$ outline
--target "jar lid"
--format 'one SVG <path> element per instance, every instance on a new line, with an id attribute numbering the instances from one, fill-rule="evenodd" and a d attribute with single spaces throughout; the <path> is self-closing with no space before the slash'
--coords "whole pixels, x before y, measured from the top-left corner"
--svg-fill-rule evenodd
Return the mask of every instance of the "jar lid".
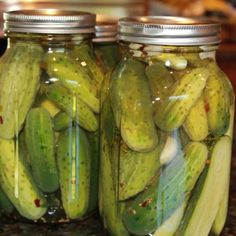
<path id="1" fill-rule="evenodd" d="M 220 24 L 205 18 L 197 18 L 175 17 L 168 16 L 162 17 L 156 17 L 153 16 L 149 17 L 139 17 L 123 18 L 119 20 L 118 27 L 118 39 L 124 41 L 140 43 L 152 44 L 165 45 L 177 45 L 175 46 L 184 45 L 200 45 L 217 44 L 221 41 L 220 38 Z"/>
<path id="2" fill-rule="evenodd" d="M 4 32 L 13 32 L 49 34 L 59 34 L 94 33 L 95 31 L 94 27 L 96 20 L 96 15 L 85 12 L 75 11 L 66 11 L 54 9 L 41 9 L 37 10 L 27 10 L 11 11 L 3 14 L 4 20 Z"/>
<path id="3" fill-rule="evenodd" d="M 95 30 L 96 38 L 93 39 L 93 42 L 115 42 L 117 39 L 117 28 L 118 30 L 117 22 L 113 21 L 107 22 L 103 21 L 105 22 L 97 22 L 96 27 L 95 25 Z"/>

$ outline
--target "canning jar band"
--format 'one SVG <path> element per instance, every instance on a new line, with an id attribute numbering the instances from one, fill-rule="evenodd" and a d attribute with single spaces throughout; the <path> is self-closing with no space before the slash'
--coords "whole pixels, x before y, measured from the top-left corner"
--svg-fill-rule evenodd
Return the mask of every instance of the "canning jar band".
<path id="1" fill-rule="evenodd" d="M 220 24 L 217 23 L 205 18 L 203 19 L 194 18 L 176 17 L 132 17 L 130 18 L 123 18 L 119 20 L 118 25 L 118 40 L 126 41 L 131 42 L 151 44 L 166 45 L 202 45 L 217 44 L 221 42 L 220 33 Z"/>
<path id="2" fill-rule="evenodd" d="M 80 34 L 95 33 L 95 25 L 96 15 L 84 12 L 74 11 L 65 11 L 53 9 L 40 9 L 38 10 L 33 10 L 13 11 L 4 13 L 4 31 L 7 32 L 37 33 L 42 34 Z"/>

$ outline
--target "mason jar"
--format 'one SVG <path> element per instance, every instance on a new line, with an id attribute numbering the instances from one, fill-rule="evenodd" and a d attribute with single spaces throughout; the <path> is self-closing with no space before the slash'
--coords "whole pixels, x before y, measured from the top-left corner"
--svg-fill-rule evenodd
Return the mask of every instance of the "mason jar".
<path id="1" fill-rule="evenodd" d="M 82 12 L 59 11 L 52 9 L 30 10 L 9 12 L 4 14 L 5 25 L 4 30 L 9 42 L 8 48 L 0 60 L 0 191 L 0 205 L 2 213 L 15 220 L 19 220 L 43 223 L 58 223 L 84 219 L 93 213 L 97 208 L 99 144 L 98 143 L 99 135 L 98 131 L 99 125 L 98 119 L 100 111 L 100 91 L 103 75 L 101 68 L 95 62 L 91 45 L 91 41 L 94 36 L 95 15 Z"/>
<path id="2" fill-rule="evenodd" d="M 206 20 L 176 17 L 136 17 L 120 19 L 118 36 L 122 59 L 115 68 L 104 90 L 101 108 L 101 132 L 100 199 L 100 213 L 104 223 L 104 228 L 113 236 L 145 235 L 162 236 L 197 236 L 220 235 L 227 216 L 227 211 L 233 126 L 234 120 L 234 95 L 232 87 L 225 73 L 218 67 L 215 57 L 220 41 L 220 27 L 217 23 Z"/>
<path id="3" fill-rule="evenodd" d="M 99 63 L 103 69 L 105 73 L 113 69 L 120 59 L 120 54 L 117 42 L 117 22 L 113 20 L 108 21 L 108 20 L 104 21 L 98 21 L 96 24 L 95 28 L 96 32 L 95 37 L 93 40 L 94 50 L 96 56 Z"/>

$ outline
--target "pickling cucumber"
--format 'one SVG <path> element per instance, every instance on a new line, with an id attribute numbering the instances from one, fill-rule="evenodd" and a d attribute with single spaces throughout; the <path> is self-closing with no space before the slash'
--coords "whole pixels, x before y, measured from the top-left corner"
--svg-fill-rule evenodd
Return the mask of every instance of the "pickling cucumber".
<path id="1" fill-rule="evenodd" d="M 39 190 L 33 179 L 33 177 L 28 169 L 24 159 L 25 157 L 21 156 L 21 153 L 18 149 L 18 142 L 14 140 L 8 140 L 0 139 L 0 185 L 2 189 L 8 198 L 20 214 L 24 217 L 30 220 L 37 220 L 45 214 L 47 210 L 47 205 L 46 200 L 43 195 Z"/>
<path id="2" fill-rule="evenodd" d="M 165 131 L 171 131 L 179 127 L 183 124 L 191 109 L 195 104 L 203 92 L 210 74 L 209 70 L 204 67 L 192 69 L 189 73 L 185 74 L 182 78 L 176 81 L 171 88 L 168 95 L 162 103 L 161 108 L 155 111 L 155 122 L 157 126 Z"/>
<path id="3" fill-rule="evenodd" d="M 130 149 L 137 151 L 144 152 L 153 150 L 156 145 L 157 145 L 158 139 L 155 126 L 153 119 L 152 108 L 151 95 L 145 73 L 145 64 L 136 60 L 131 58 L 127 58 L 127 59 L 120 62 L 119 69 L 121 66 L 121 73 L 118 73 L 117 68 L 112 75 L 110 94 L 111 99 L 112 103 L 112 108 L 116 118 L 117 127 L 121 129 L 121 135 L 124 141 Z"/>
<path id="4" fill-rule="evenodd" d="M 49 100 L 50 100 L 54 103 L 63 111 L 79 124 L 80 126 L 88 131 L 96 131 L 98 128 L 98 122 L 96 117 L 92 110 L 81 100 L 80 100 L 76 94 L 70 93 L 72 92 L 68 89 L 56 83 L 51 85 L 47 86 L 45 93 L 45 94 Z"/>
<path id="5" fill-rule="evenodd" d="M 224 197 L 225 191 L 225 184 L 229 178 L 231 158 L 231 150 L 232 140 L 227 136 L 222 136 L 216 143 L 213 148 L 209 162 L 209 166 L 205 168 L 193 192 L 189 203 L 183 220 L 178 230 L 175 235 L 178 236 L 200 236 L 207 236 L 210 231 L 220 205 Z"/>
<path id="6" fill-rule="evenodd" d="M 88 208 L 90 189 L 90 174 L 91 158 L 90 145 L 86 134 L 79 126 L 75 126 L 62 131 L 60 134 L 59 139 L 57 145 L 57 161 L 59 172 L 60 187 L 61 189 L 62 203 L 67 216 L 72 219 L 83 218 L 87 212 Z"/>
<path id="7" fill-rule="evenodd" d="M 99 92 L 97 87 L 95 83 L 87 73 L 81 64 L 76 62 L 76 60 L 72 58 L 66 53 L 53 52 L 47 54 L 44 58 L 45 67 L 48 74 L 51 78 L 56 78 L 58 83 L 60 83 L 64 86 L 68 88 L 73 92 L 87 105 L 95 112 L 99 113 Z"/>
<path id="8" fill-rule="evenodd" d="M 10 139 L 18 135 L 19 131 L 21 130 L 27 114 L 35 99 L 40 83 L 40 65 L 43 52 L 42 48 L 39 44 L 26 42 L 19 42 L 12 45 L 12 46 L 4 56 L 0 59 L 0 63 L 5 69 L 1 70 L 0 81 L 0 138 Z"/>
<path id="9" fill-rule="evenodd" d="M 49 112 L 43 108 L 34 108 L 30 110 L 27 116 L 25 128 L 25 141 L 27 149 L 29 154 L 30 164 L 32 168 L 32 173 L 35 181 L 40 189 L 45 192 L 53 192 L 59 188 L 59 181 L 55 157 L 55 149 L 54 139 L 53 124 Z"/>
<path id="10" fill-rule="evenodd" d="M 230 118 L 230 111 L 231 103 L 233 100 L 231 95 L 232 93 L 232 88 L 228 81 L 226 76 L 218 67 L 215 63 L 212 63 L 208 66 L 211 72 L 211 76 L 209 78 L 204 91 L 204 95 L 205 105 L 207 109 L 207 116 L 208 120 L 209 130 L 212 133 L 216 136 L 220 136 L 226 133 L 229 126 Z"/>
<path id="11" fill-rule="evenodd" d="M 207 137 L 208 133 L 208 126 L 207 113 L 206 113 L 204 101 L 202 97 L 199 98 L 199 99 L 193 107 L 192 107 L 183 124 L 183 126 L 190 139 L 193 141 L 201 141 L 205 139 Z"/>

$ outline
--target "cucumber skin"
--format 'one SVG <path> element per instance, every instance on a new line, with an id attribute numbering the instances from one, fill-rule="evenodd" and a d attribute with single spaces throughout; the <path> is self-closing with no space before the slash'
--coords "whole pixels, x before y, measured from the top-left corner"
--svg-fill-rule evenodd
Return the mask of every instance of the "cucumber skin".
<path id="1" fill-rule="evenodd" d="M 1 70 L 0 81 L 0 116 L 3 120 L 3 124 L 0 124 L 0 138 L 10 139 L 18 135 L 19 131 L 21 130 L 27 114 L 35 99 L 40 83 L 40 66 L 43 50 L 40 45 L 33 43 L 27 43 L 19 42 L 14 44 L 0 60 L 0 67 L 5 67 Z"/>
<path id="2" fill-rule="evenodd" d="M 79 219 L 84 218 L 86 214 L 88 209 L 89 199 L 89 194 L 94 194 L 90 192 L 90 178 L 91 155 L 89 143 L 86 134 L 79 126 L 75 126 L 62 131 L 60 134 L 59 139 L 57 145 L 57 161 L 59 173 L 60 186 L 61 190 L 62 199 L 62 203 L 67 216 L 71 219 Z"/>
<path id="3" fill-rule="evenodd" d="M 99 107 L 99 92 L 97 87 L 94 81 L 90 77 L 85 70 L 82 65 L 76 62 L 69 54 L 63 53 L 54 52 L 52 53 L 48 53 L 44 58 L 44 62 L 46 66 L 46 70 L 49 76 L 53 78 L 57 78 L 59 83 L 69 89 L 71 93 L 76 93 L 80 100 L 81 100 L 93 110 L 94 112 L 99 113 L 100 108 Z"/>
<path id="4" fill-rule="evenodd" d="M 203 67 L 201 68 L 192 69 L 189 73 L 185 74 L 182 78 L 176 81 L 173 85 L 168 96 L 164 100 L 161 104 L 161 109 L 155 111 L 155 117 L 154 117 L 156 125 L 161 129 L 165 131 L 172 131 L 175 129 L 180 127 L 184 122 L 191 109 L 195 104 L 203 92 L 207 81 L 211 73 L 205 68 Z"/>
<path id="5" fill-rule="evenodd" d="M 156 178 L 149 189 L 137 196 L 131 204 L 127 206 L 123 216 L 123 222 L 130 233 L 137 235 L 145 235 L 153 232 L 165 222 L 182 203 L 188 199 L 193 188 L 200 174 L 204 168 L 208 153 L 207 147 L 205 145 L 198 142 L 192 142 L 184 147 L 184 153 L 180 153 L 160 172 L 160 176 Z"/>
<path id="6" fill-rule="evenodd" d="M 56 83 L 51 85 L 47 86 L 45 93 L 45 94 L 49 100 L 50 100 L 54 103 L 69 116 L 78 123 L 79 123 L 80 126 L 88 131 L 94 132 L 94 131 L 98 130 L 98 121 L 95 115 L 89 107 L 81 100 L 80 100 L 76 94 L 72 94 L 69 89 L 68 89 Z"/>
<path id="7" fill-rule="evenodd" d="M 27 116 L 25 128 L 25 141 L 27 149 L 29 154 L 30 164 L 32 168 L 32 173 L 35 181 L 40 189 L 44 192 L 52 192 L 56 191 L 59 187 L 59 180 L 55 156 L 55 146 L 54 139 L 53 124 L 49 112 L 43 108 L 34 108 L 29 111 Z"/>
<path id="8" fill-rule="evenodd" d="M 14 140 L 6 140 L 0 139 L 0 185 L 2 189 L 11 202 L 20 214 L 24 217 L 30 220 L 37 220 L 40 218 L 46 213 L 47 209 L 46 204 L 47 206 L 46 200 L 42 194 L 37 187 L 30 172 L 25 163 L 24 157 L 21 156 L 21 152 L 18 152 L 17 147 Z"/>
<path id="9" fill-rule="evenodd" d="M 175 235 L 176 236 L 200 236 L 207 236 L 210 232 L 212 225 L 217 214 L 218 208 L 224 196 L 225 188 L 225 180 L 229 178 L 230 170 L 231 150 L 232 140 L 227 136 L 222 136 L 216 143 L 213 148 L 211 155 L 210 161 L 210 165 L 204 169 L 193 192 L 183 219 L 179 228 Z"/>
<path id="10" fill-rule="evenodd" d="M 211 71 L 211 75 L 208 80 L 204 93 L 204 98 L 207 109 L 207 114 L 209 130 L 212 133 L 216 136 L 220 136 L 225 134 L 229 126 L 230 120 L 230 110 L 231 104 L 234 100 L 232 87 L 225 74 L 218 67 L 215 63 L 210 63 L 209 68 Z"/>
<path id="11" fill-rule="evenodd" d="M 127 58 L 127 60 L 122 60 L 112 75 L 111 87 L 110 90 L 110 95 L 112 103 L 112 108 L 115 115 L 117 128 L 120 128 L 122 138 L 129 148 L 135 151 L 144 152 L 153 150 L 157 144 L 158 139 L 152 113 L 153 113 L 152 108 L 151 95 L 145 73 L 145 65 L 138 61 L 131 58 Z"/>
<path id="12" fill-rule="evenodd" d="M 117 188 L 118 190 L 117 181 L 117 169 L 116 172 L 113 168 L 117 166 L 117 161 L 119 158 L 119 149 L 115 148 L 117 140 L 117 132 L 114 115 L 110 104 L 109 97 L 104 100 L 101 115 L 101 142 L 100 146 L 101 154 L 100 160 L 99 185 L 99 206 L 100 214 L 103 219 L 105 229 L 113 236 L 128 236 L 130 235 L 124 226 L 122 219 L 122 215 L 125 208 L 125 202 L 119 202 L 117 196 Z"/>

